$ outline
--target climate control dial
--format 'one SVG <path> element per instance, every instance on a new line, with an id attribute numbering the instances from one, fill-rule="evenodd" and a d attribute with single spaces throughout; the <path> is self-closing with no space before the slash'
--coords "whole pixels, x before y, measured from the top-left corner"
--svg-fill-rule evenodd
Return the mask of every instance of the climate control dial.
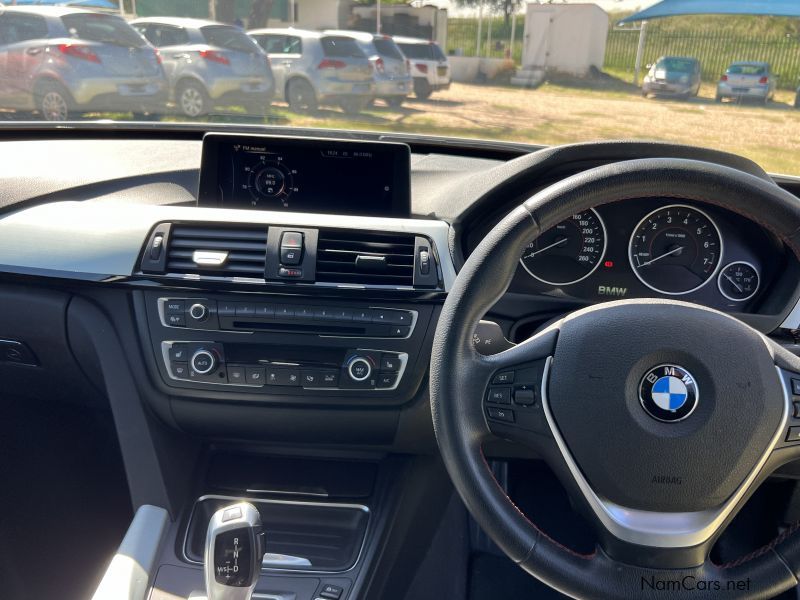
<path id="1" fill-rule="evenodd" d="M 356 355 L 349 360 L 347 364 L 347 372 L 351 379 L 356 382 L 362 382 L 367 380 L 372 374 L 374 366 L 371 361 L 367 357 Z"/>
<path id="2" fill-rule="evenodd" d="M 192 356 L 190 362 L 191 368 L 197 373 L 201 375 L 205 375 L 210 373 L 215 370 L 219 362 L 219 361 L 216 355 L 213 351 L 202 348 L 196 351 Z"/>

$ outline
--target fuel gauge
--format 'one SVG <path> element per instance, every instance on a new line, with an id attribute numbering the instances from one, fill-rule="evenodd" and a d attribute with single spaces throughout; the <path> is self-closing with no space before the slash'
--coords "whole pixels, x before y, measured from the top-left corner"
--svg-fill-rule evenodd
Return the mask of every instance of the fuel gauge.
<path id="1" fill-rule="evenodd" d="M 752 264 L 742 261 L 737 261 L 729 264 L 722 269 L 718 277 L 718 287 L 723 296 L 732 301 L 741 302 L 748 300 L 754 296 L 758 290 L 760 283 L 760 276 L 758 271 Z"/>

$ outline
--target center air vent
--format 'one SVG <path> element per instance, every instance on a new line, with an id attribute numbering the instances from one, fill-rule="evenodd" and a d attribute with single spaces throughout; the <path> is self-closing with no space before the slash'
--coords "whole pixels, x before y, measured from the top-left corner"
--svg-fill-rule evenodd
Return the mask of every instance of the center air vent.
<path id="1" fill-rule="evenodd" d="M 212 225 L 173 225 L 170 238 L 166 269 L 168 273 L 194 274 L 227 277 L 241 277 L 263 279 L 264 275 L 267 245 L 267 227 L 261 229 Z"/>
<path id="2" fill-rule="evenodd" d="M 316 281 L 321 282 L 368 285 L 413 286 L 414 280 L 414 264 L 415 236 L 411 234 L 393 234 L 346 230 L 320 230 L 317 249 Z"/>

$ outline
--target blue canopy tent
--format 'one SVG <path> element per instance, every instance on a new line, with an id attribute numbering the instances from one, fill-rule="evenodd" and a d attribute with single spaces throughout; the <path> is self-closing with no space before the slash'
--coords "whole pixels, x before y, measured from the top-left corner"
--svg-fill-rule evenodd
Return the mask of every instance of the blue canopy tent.
<path id="1" fill-rule="evenodd" d="M 800 17 L 800 0 L 663 0 L 650 7 L 621 20 L 619 24 L 641 21 L 639 42 L 635 65 L 634 84 L 638 84 L 644 47 L 646 26 L 648 20 L 677 16 L 718 14 L 716 15 L 741 15 L 791 17 Z"/>
<path id="2" fill-rule="evenodd" d="M 663 0 L 652 6 L 620 21 L 621 24 L 674 16 L 710 14 L 743 15 L 779 16 L 786 17 L 800 17 L 800 0 Z"/>
<path id="3" fill-rule="evenodd" d="M 94 8 L 119 11 L 119 6 L 118 2 L 111 0 L 16 0 L 16 2 L 6 0 L 6 4 L 27 5 L 51 5 L 72 6 L 86 8 Z"/>

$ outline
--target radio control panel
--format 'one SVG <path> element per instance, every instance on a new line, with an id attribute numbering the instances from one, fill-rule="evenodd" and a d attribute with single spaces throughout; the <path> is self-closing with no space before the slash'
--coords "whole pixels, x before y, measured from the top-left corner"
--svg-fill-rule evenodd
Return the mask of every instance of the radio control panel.
<path id="1" fill-rule="evenodd" d="M 203 298 L 158 298 L 160 322 L 167 327 L 202 330 L 315 333 L 328 336 L 408 339 L 412 335 L 418 316 L 417 311 L 375 307 L 354 308 L 346 306 L 331 306 L 281 303 L 220 301 Z"/>

